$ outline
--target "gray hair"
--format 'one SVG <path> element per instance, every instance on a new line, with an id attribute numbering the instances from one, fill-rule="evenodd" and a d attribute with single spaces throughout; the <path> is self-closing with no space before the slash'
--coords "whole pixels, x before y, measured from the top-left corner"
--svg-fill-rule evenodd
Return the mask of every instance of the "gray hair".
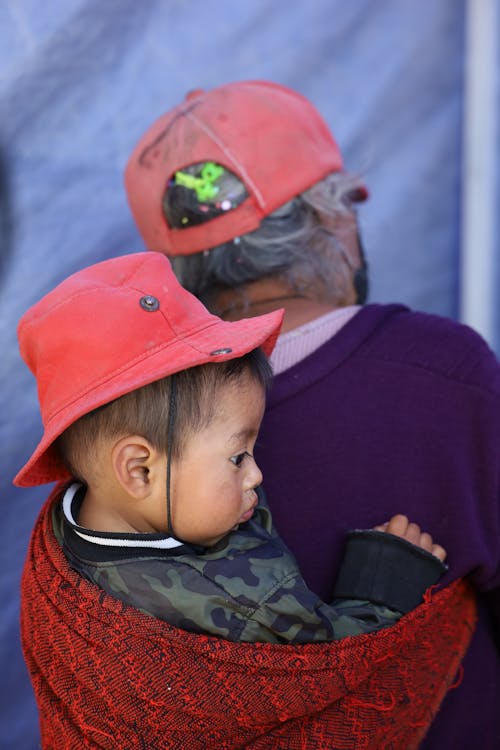
<path id="1" fill-rule="evenodd" d="M 205 251 L 191 255 L 172 258 L 173 268 L 181 284 L 201 300 L 208 308 L 216 311 L 215 300 L 218 292 L 230 288 L 241 293 L 245 305 L 245 285 L 268 276 L 284 282 L 298 295 L 314 292 L 316 297 L 340 306 L 344 304 L 352 284 L 352 265 L 342 239 L 342 231 L 327 230 L 322 220 L 327 217 L 331 224 L 341 216 L 354 213 L 353 203 L 363 184 L 359 177 L 343 173 L 333 173 L 263 219 L 257 230 Z"/>

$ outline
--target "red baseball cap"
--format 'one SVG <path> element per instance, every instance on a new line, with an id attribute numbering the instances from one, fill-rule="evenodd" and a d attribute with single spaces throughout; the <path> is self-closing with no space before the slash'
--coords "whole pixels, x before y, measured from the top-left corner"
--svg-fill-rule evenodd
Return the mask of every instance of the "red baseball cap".
<path id="1" fill-rule="evenodd" d="M 188 94 L 184 102 L 163 115 L 147 130 L 134 149 L 125 169 L 125 184 L 131 211 L 147 248 L 173 256 L 190 254 L 214 247 L 258 228 L 263 218 L 331 173 L 344 170 L 341 153 L 327 125 L 315 107 L 303 96 L 281 85 L 263 81 L 245 81 L 227 84 L 208 91 L 197 90 Z M 219 164 L 238 178 L 246 189 L 246 197 L 239 205 L 201 224 L 184 227 L 170 227 L 163 211 L 163 199 L 169 182 L 176 173 L 192 165 L 208 162 Z M 356 199 L 362 200 L 367 197 L 366 189 L 359 188 Z"/>
<path id="2" fill-rule="evenodd" d="M 54 446 L 54 441 L 71 424 L 88 412 L 142 386 L 184 369 L 210 362 L 221 362 L 239 357 L 260 346 L 269 356 L 277 339 L 283 316 L 283 310 L 234 322 L 226 322 L 208 312 L 204 306 L 178 283 L 167 258 L 159 253 L 141 252 L 111 259 L 89 267 L 69 277 L 26 312 L 19 323 L 18 333 L 21 355 L 36 378 L 44 431 L 43 437 L 31 457 L 13 480 L 17 486 L 29 486 L 71 478 Z"/>

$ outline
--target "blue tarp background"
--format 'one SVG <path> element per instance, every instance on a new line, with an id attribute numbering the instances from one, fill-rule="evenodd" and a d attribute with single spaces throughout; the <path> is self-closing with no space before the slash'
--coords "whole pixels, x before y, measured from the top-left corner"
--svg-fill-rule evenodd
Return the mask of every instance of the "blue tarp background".
<path id="1" fill-rule="evenodd" d="M 187 90 L 240 79 L 265 78 L 293 87 L 310 98 L 324 114 L 342 148 L 349 168 L 364 173 L 373 197 L 360 211 L 372 274 L 372 301 L 402 301 L 419 309 L 456 317 L 458 309 L 459 239 L 464 48 L 464 0 L 276 0 L 54 0 L 43 4 L 36 0 L 4 0 L 0 5 L 0 127 L 1 253 L 0 322 L 1 341 L 0 464 L 1 499 L 0 584 L 1 681 L 0 688 L 0 748 L 30 750 L 38 745 L 36 711 L 18 640 L 18 583 L 30 530 L 47 488 L 22 490 L 11 487 L 11 478 L 29 455 L 41 434 L 34 381 L 18 356 L 15 327 L 23 311 L 67 275 L 81 267 L 114 255 L 141 250 L 141 242 L 128 211 L 121 177 L 130 149 L 150 122 L 181 99 Z M 498 335 L 492 346 L 500 350 Z"/>

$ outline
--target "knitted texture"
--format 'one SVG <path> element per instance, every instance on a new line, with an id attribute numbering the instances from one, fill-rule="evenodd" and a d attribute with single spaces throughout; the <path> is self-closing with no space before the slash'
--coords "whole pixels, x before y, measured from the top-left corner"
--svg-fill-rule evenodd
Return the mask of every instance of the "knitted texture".
<path id="1" fill-rule="evenodd" d="M 42 510 L 34 530 L 23 574 L 21 624 L 23 647 L 39 708 L 42 749 L 75 750 L 79 748 L 212 750 L 247 748 L 336 750 L 390 748 L 417 748 L 455 676 L 475 623 L 475 598 L 466 584 L 460 580 L 434 595 L 427 595 L 424 603 L 391 628 L 330 643 L 300 645 L 241 644 L 184 632 L 121 603 L 78 575 L 70 567 L 52 531 L 51 507 L 59 487 Z"/>

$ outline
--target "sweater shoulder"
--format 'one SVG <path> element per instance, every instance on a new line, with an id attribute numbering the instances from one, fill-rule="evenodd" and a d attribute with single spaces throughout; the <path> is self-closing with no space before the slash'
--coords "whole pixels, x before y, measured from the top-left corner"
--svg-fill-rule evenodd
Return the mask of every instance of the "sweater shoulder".
<path id="1" fill-rule="evenodd" d="M 414 311 L 401 307 L 395 309 L 394 314 L 385 318 L 382 324 L 376 327 L 358 351 L 358 356 L 387 360 L 404 365 L 422 368 L 445 377 L 484 388 L 500 396 L 500 366 L 497 358 L 486 342 L 478 333 L 468 326 L 438 315 Z"/>

